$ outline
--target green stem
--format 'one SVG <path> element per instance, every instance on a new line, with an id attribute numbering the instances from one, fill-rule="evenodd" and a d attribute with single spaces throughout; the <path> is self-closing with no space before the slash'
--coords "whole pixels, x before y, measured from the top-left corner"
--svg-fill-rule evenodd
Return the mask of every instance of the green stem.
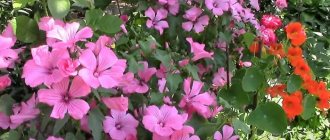
<path id="1" fill-rule="evenodd" d="M 42 0 L 42 5 L 44 9 L 46 16 L 49 16 L 47 8 L 46 0 Z"/>

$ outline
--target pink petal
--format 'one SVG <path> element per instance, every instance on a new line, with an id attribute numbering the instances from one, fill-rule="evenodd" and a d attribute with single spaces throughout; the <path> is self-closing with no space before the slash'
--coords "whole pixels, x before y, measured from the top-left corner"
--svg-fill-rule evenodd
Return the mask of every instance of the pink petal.
<path id="1" fill-rule="evenodd" d="M 214 140 L 222 140 L 222 134 L 218 131 L 217 130 L 214 134 Z"/>
<path id="2" fill-rule="evenodd" d="M 81 77 L 77 76 L 73 79 L 69 92 L 69 93 L 71 97 L 83 97 L 88 95 L 91 91 L 90 87 L 85 83 Z"/>
<path id="3" fill-rule="evenodd" d="M 233 127 L 226 125 L 224 125 L 222 129 L 223 135 L 223 139 L 229 139 L 232 135 L 234 131 Z"/>
<path id="4" fill-rule="evenodd" d="M 87 114 L 90 108 L 88 103 L 86 101 L 79 99 L 74 99 L 70 101 L 68 105 L 68 112 L 74 119 L 78 120 L 82 118 L 83 118 L 83 116 Z"/>
<path id="5" fill-rule="evenodd" d="M 9 127 L 10 123 L 10 118 L 5 114 L 1 112 L 0 113 L 0 128 L 5 129 L 7 129 Z"/>
<path id="6" fill-rule="evenodd" d="M 155 129 L 155 133 L 156 133 L 161 136 L 170 136 L 173 132 L 173 130 L 169 127 L 162 127 L 158 125 L 153 129 Z"/>
<path id="7" fill-rule="evenodd" d="M 90 70 L 94 72 L 94 69 L 95 71 L 97 65 L 97 61 L 95 56 L 93 52 L 90 50 L 88 49 L 84 51 L 79 58 L 80 63 L 85 67 Z"/>
<path id="8" fill-rule="evenodd" d="M 193 23 L 189 21 L 187 22 L 182 23 L 182 28 L 186 31 L 191 31 L 193 27 Z"/>
<path id="9" fill-rule="evenodd" d="M 63 100 L 63 96 L 55 90 L 51 89 L 40 89 L 38 92 L 38 100 L 43 103 L 45 103 L 51 106 L 52 106 L 57 104 Z"/>
<path id="10" fill-rule="evenodd" d="M 47 74 L 48 70 L 46 68 L 36 65 L 34 61 L 32 60 L 28 60 L 25 64 L 23 68 L 23 73 L 22 78 L 25 78 L 25 83 L 30 86 L 33 87 L 35 87 L 43 83 L 45 79 L 43 78 L 47 77 Z"/>
<path id="11" fill-rule="evenodd" d="M 192 96 L 199 94 L 204 84 L 202 83 L 204 82 L 194 81 L 193 80 L 193 85 L 191 89 L 191 91 L 189 95 Z"/>
<path id="12" fill-rule="evenodd" d="M 259 0 L 250 0 L 250 5 L 255 9 L 258 11 L 260 10 L 259 4 Z"/>
<path id="13" fill-rule="evenodd" d="M 85 27 L 83 28 L 77 32 L 76 36 L 75 34 L 75 39 L 78 40 L 86 39 L 87 38 L 91 38 L 93 36 L 93 32 L 91 28 L 89 27 Z"/>
<path id="14" fill-rule="evenodd" d="M 63 119 L 65 115 L 68 110 L 68 106 L 64 103 L 63 102 L 59 102 L 54 105 L 50 118 L 51 117 L 57 119 Z"/>
<path id="15" fill-rule="evenodd" d="M 115 64 L 118 60 L 117 56 L 114 53 L 110 48 L 103 47 L 100 52 L 98 56 L 98 68 L 97 68 L 99 72 L 103 71 L 109 68 Z"/>
<path id="16" fill-rule="evenodd" d="M 53 89 L 57 91 L 59 95 L 60 94 L 65 94 L 68 90 L 69 86 L 69 82 L 70 82 L 69 78 L 66 78 L 61 81 L 62 82 L 55 83 L 51 86 L 52 88 Z"/>
<path id="17" fill-rule="evenodd" d="M 116 109 L 114 110 L 125 111 L 125 113 L 128 109 L 128 98 L 126 97 L 120 96 L 122 97 L 103 97 L 102 100 L 105 105 L 110 109 Z"/>
<path id="18" fill-rule="evenodd" d="M 155 17 L 155 13 L 154 10 L 150 7 L 145 11 L 145 15 L 151 19 L 152 21 Z"/>
<path id="19" fill-rule="evenodd" d="M 151 115 L 148 115 L 144 116 L 142 121 L 145 128 L 151 132 L 155 132 L 155 129 L 154 131 L 156 124 L 157 126 L 158 121 L 159 120 L 155 117 Z"/>
<path id="20" fill-rule="evenodd" d="M 89 71 L 91 70 L 84 68 L 80 70 L 78 75 L 84 80 L 86 84 L 87 84 L 93 88 L 98 88 L 100 85 L 99 80 L 94 76 L 93 71 Z"/>
<path id="21" fill-rule="evenodd" d="M 159 9 L 158 11 L 157 9 L 156 18 L 155 16 L 155 21 L 159 21 L 165 19 L 166 18 L 168 13 L 167 10 L 163 9 Z"/>

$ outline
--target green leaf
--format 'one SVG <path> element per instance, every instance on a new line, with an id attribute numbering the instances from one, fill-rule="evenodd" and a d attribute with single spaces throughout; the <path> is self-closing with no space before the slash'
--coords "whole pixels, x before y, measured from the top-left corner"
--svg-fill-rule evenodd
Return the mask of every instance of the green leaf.
<path id="1" fill-rule="evenodd" d="M 103 130 L 102 125 L 104 118 L 104 116 L 101 111 L 97 108 L 92 110 L 89 113 L 88 122 L 88 126 L 92 132 L 92 133 L 94 140 L 101 140 L 102 138 L 102 132 Z"/>
<path id="2" fill-rule="evenodd" d="M 207 139 L 207 137 L 212 136 L 213 136 L 213 135 L 216 130 L 218 126 L 218 124 L 212 123 L 205 123 L 207 124 L 200 125 L 196 131 L 196 134 L 202 139 Z"/>
<path id="3" fill-rule="evenodd" d="M 122 21 L 119 17 L 111 15 L 106 15 L 104 16 L 99 20 L 98 25 L 97 27 L 102 31 L 108 34 L 114 34 L 120 31 L 121 30 L 120 26 L 122 23 Z"/>
<path id="4" fill-rule="evenodd" d="M 31 43 L 37 41 L 39 34 L 39 30 L 38 25 L 36 21 L 26 16 L 19 16 L 15 19 L 16 25 L 16 35 L 18 39 L 19 40 L 26 43 Z"/>
<path id="5" fill-rule="evenodd" d="M 178 88 L 180 84 L 181 84 L 183 80 L 181 76 L 178 74 L 168 74 L 166 80 L 167 80 L 167 84 L 166 84 L 170 91 L 171 92 L 175 92 Z"/>
<path id="6" fill-rule="evenodd" d="M 237 134 L 238 130 L 240 130 L 246 134 L 249 134 L 250 133 L 250 129 L 247 125 L 247 124 L 236 118 L 234 118 L 233 121 L 233 125 L 236 132 Z"/>
<path id="7" fill-rule="evenodd" d="M 198 70 L 197 66 L 189 64 L 185 66 L 185 67 L 189 73 L 193 78 L 195 80 L 201 81 L 200 80 L 198 74 Z"/>
<path id="8" fill-rule="evenodd" d="M 47 0 L 47 2 L 49 10 L 51 13 L 53 17 L 60 19 L 64 18 L 68 13 L 70 9 L 70 0 Z"/>
<path id="9" fill-rule="evenodd" d="M 314 115 L 316 109 L 315 108 L 317 102 L 316 97 L 315 97 L 311 95 L 308 95 L 304 98 L 303 103 L 303 108 L 304 106 L 303 113 L 302 112 L 301 116 L 304 120 L 308 120 L 310 118 Z"/>
<path id="10" fill-rule="evenodd" d="M 130 72 L 137 73 L 138 71 L 141 67 L 142 66 L 138 64 L 134 57 L 130 56 L 129 55 L 128 62 L 128 69 Z"/>
<path id="11" fill-rule="evenodd" d="M 97 28 L 97 24 L 98 24 L 103 15 L 104 14 L 102 10 L 98 9 L 94 9 L 86 11 L 85 17 L 86 23 L 87 25 L 91 27 L 95 30 L 99 29 Z"/>
<path id="12" fill-rule="evenodd" d="M 1 102 L 0 108 L 0 112 L 2 112 L 6 114 L 7 115 L 11 115 L 12 111 L 12 107 L 15 102 L 15 100 L 11 98 L 11 96 L 7 94 L 5 94 L 1 96 L 0 99 L 0 104 Z"/>
<path id="13" fill-rule="evenodd" d="M 301 87 L 302 82 L 303 82 L 300 76 L 294 75 L 295 74 L 291 75 L 288 81 L 287 86 L 287 91 L 290 93 L 294 92 L 300 89 Z"/>
<path id="14" fill-rule="evenodd" d="M 243 90 L 241 84 L 240 80 L 234 79 L 232 79 L 232 85 L 228 90 L 225 88 L 221 90 L 219 96 L 226 101 L 232 106 L 238 109 L 243 110 L 244 110 L 244 107 L 250 103 L 250 98 L 248 93 Z"/>
<path id="15" fill-rule="evenodd" d="M 103 9 L 103 11 L 106 7 L 107 9 L 107 7 L 111 2 L 113 0 L 94 0 L 94 6 L 97 8 Z"/>
<path id="16" fill-rule="evenodd" d="M 255 38 L 255 35 L 252 33 L 248 32 L 243 35 L 243 40 L 242 40 L 245 46 L 245 47 L 249 47 L 253 42 Z"/>
<path id="17" fill-rule="evenodd" d="M 163 65 L 165 65 L 166 68 L 171 68 L 171 58 L 169 54 L 165 51 L 157 49 L 156 50 L 156 54 L 155 52 L 154 56 L 157 60 L 161 61 Z"/>
<path id="18" fill-rule="evenodd" d="M 13 8 L 16 9 L 24 8 L 28 3 L 32 3 L 36 1 L 34 0 L 13 0 Z"/>
<path id="19" fill-rule="evenodd" d="M 75 6 L 83 8 L 87 7 L 90 8 L 92 7 L 92 1 L 90 0 L 73 0 L 74 4 L 72 5 Z"/>
<path id="20" fill-rule="evenodd" d="M 14 130 L 10 130 L 10 131 L 5 133 L 0 136 L 0 139 L 3 140 L 20 140 L 21 136 L 18 132 Z"/>
<path id="21" fill-rule="evenodd" d="M 150 104 L 158 105 L 162 105 L 163 104 L 163 100 L 164 94 L 157 92 L 151 92 L 150 97 Z"/>
<path id="22" fill-rule="evenodd" d="M 260 88 L 264 81 L 264 76 L 262 72 L 256 67 L 252 67 L 248 69 L 247 70 L 242 80 L 242 86 L 244 91 L 248 92 L 257 91 L 259 87 Z"/>
<path id="23" fill-rule="evenodd" d="M 248 124 L 255 126 L 259 129 L 275 134 L 279 134 L 283 133 L 286 130 L 287 126 L 287 121 L 285 113 L 281 107 L 277 104 L 273 102 L 269 102 L 267 103 L 261 104 L 253 111 L 250 114 L 247 118 L 247 120 L 246 120 Z"/>
<path id="24" fill-rule="evenodd" d="M 64 126 L 68 121 L 69 119 L 69 115 L 65 115 L 65 117 L 64 118 L 60 120 L 56 120 L 53 130 L 53 135 L 56 135 Z"/>
<path id="25" fill-rule="evenodd" d="M 70 132 L 68 133 L 66 133 L 65 140 L 76 140 L 76 138 L 74 134 Z"/>

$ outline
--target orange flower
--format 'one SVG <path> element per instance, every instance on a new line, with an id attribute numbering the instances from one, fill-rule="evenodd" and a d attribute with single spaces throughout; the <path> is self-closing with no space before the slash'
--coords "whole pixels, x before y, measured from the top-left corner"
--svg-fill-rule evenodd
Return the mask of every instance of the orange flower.
<path id="1" fill-rule="evenodd" d="M 286 95 L 286 92 L 284 90 L 286 89 L 286 85 L 284 84 L 279 84 L 281 85 L 276 85 L 272 87 L 270 87 L 266 89 L 266 93 L 271 94 L 269 95 L 273 98 L 279 95 L 282 96 Z"/>
<path id="2" fill-rule="evenodd" d="M 302 59 L 302 49 L 298 47 L 292 47 L 292 46 L 288 48 L 288 52 L 287 56 L 292 66 L 296 65 L 295 62 L 297 59 Z"/>
<path id="3" fill-rule="evenodd" d="M 291 44 L 295 46 L 299 46 L 303 44 L 306 40 L 306 34 L 303 28 L 301 23 L 297 22 L 291 22 L 293 23 L 289 23 L 286 27 L 286 31 L 287 37 L 291 40 Z"/>
<path id="4" fill-rule="evenodd" d="M 279 43 L 274 43 L 276 44 L 272 44 L 270 47 L 269 52 L 268 50 L 269 54 L 274 55 L 280 58 L 283 58 L 285 55 L 285 53 L 283 49 L 283 45 Z"/>
<path id="5" fill-rule="evenodd" d="M 328 109 L 330 108 L 330 104 L 329 103 L 330 99 L 330 95 L 329 91 L 326 91 L 325 93 L 324 91 L 322 95 L 321 93 L 318 99 L 317 107 L 321 110 L 324 111 L 322 110 Z"/>
<path id="6" fill-rule="evenodd" d="M 259 47 L 259 43 L 256 41 L 255 41 L 250 45 L 249 50 L 251 53 L 256 54 L 260 51 Z"/>
<path id="7" fill-rule="evenodd" d="M 302 99 L 303 99 L 302 94 L 300 91 L 297 91 L 293 93 L 292 94 L 283 96 L 282 107 L 284 110 L 288 118 L 291 120 L 295 118 L 295 116 L 299 115 L 303 112 Z"/>
<path id="8" fill-rule="evenodd" d="M 296 64 L 292 66 L 296 67 L 294 69 L 294 73 L 297 75 L 301 76 L 301 77 L 304 81 L 308 79 L 311 79 L 311 72 L 310 68 L 304 59 L 296 59 L 298 60 L 294 63 Z"/>

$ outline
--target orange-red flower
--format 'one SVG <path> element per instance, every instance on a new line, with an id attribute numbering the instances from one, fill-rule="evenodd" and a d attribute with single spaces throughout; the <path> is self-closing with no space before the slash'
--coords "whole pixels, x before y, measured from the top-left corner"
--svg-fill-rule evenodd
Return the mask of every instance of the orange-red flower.
<path id="1" fill-rule="evenodd" d="M 294 63 L 296 64 L 292 66 L 294 66 L 294 73 L 297 75 L 301 76 L 301 77 L 304 81 L 310 79 L 311 79 L 311 70 L 307 63 L 304 59 L 296 59 L 298 60 Z"/>
<path id="2" fill-rule="evenodd" d="M 282 96 L 286 95 L 287 93 L 285 92 L 286 86 L 285 84 L 279 84 L 281 85 L 276 85 L 272 87 L 270 87 L 266 89 L 266 93 L 271 94 L 269 95 L 273 98 L 279 95 Z"/>
<path id="3" fill-rule="evenodd" d="M 250 45 L 249 50 L 251 53 L 256 54 L 260 51 L 259 44 L 257 41 L 255 41 Z"/>
<path id="4" fill-rule="evenodd" d="M 321 94 L 320 95 L 319 97 L 318 95 L 318 100 L 317 107 L 321 110 L 329 109 L 330 107 L 329 100 L 330 102 L 330 95 L 329 91 L 325 91 Z"/>
<path id="5" fill-rule="evenodd" d="M 284 110 L 288 118 L 291 120 L 295 118 L 295 116 L 299 115 L 303 112 L 302 99 L 303 99 L 302 94 L 300 91 L 297 91 L 289 95 L 285 95 L 283 96 L 282 107 Z"/>
<path id="6" fill-rule="evenodd" d="M 274 55 L 280 58 L 283 58 L 285 55 L 285 53 L 283 49 L 283 45 L 279 43 L 275 43 L 271 45 L 268 52 L 270 53 L 268 54 Z"/>
<path id="7" fill-rule="evenodd" d="M 289 61 L 290 61 L 291 65 L 294 66 L 296 65 L 295 61 L 298 59 L 302 59 L 302 49 L 299 47 L 292 47 L 292 46 L 288 48 L 288 52 L 287 56 Z"/>
<path id="8" fill-rule="evenodd" d="M 291 44 L 295 46 L 299 46 L 303 44 L 306 40 L 306 34 L 301 23 L 297 22 L 291 22 L 293 23 L 289 23 L 286 27 L 286 31 L 287 37 L 291 40 Z"/>

